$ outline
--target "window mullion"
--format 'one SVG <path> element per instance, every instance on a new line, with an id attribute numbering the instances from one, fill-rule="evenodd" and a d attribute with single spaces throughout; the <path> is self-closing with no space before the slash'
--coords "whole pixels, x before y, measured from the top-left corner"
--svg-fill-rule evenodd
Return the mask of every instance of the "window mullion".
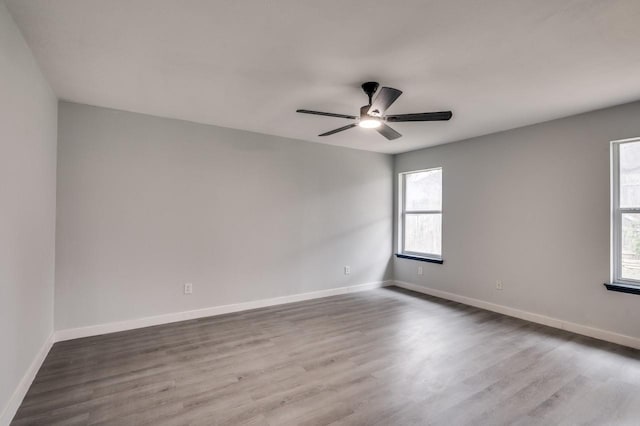
<path id="1" fill-rule="evenodd" d="M 442 212 L 442 210 L 406 210 L 405 213 L 408 214 L 441 214 Z"/>

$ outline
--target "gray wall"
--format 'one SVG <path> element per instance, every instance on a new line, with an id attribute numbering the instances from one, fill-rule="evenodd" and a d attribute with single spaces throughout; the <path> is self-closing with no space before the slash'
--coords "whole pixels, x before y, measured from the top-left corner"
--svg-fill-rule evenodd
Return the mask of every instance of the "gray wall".
<path id="1" fill-rule="evenodd" d="M 610 260 L 610 170 L 610 141 L 640 136 L 640 103 L 635 103 L 400 155 L 395 158 L 395 173 L 438 166 L 443 166 L 443 266 L 396 258 L 394 265 L 395 279 L 619 333 L 640 338 L 640 296 L 605 291 L 603 283 L 609 280 Z M 504 290 L 495 290 L 496 280 L 503 280 Z M 417 265 L 424 266 L 424 276 L 417 276 Z"/>
<path id="2" fill-rule="evenodd" d="M 31 53 L 6 9 L 4 2 L 0 1 L 0 300 L 0 414 L 4 411 L 18 384 L 52 332 L 53 321 L 56 151 L 57 101 L 40 72 Z"/>
<path id="3" fill-rule="evenodd" d="M 391 156 L 101 108 L 62 102 L 59 106 L 58 199 L 55 328 L 64 329 L 384 280 L 391 277 L 393 160 Z M 193 296 L 182 295 L 184 282 L 194 283 Z M 343 275 L 343 265 L 351 265 L 351 276 Z"/>

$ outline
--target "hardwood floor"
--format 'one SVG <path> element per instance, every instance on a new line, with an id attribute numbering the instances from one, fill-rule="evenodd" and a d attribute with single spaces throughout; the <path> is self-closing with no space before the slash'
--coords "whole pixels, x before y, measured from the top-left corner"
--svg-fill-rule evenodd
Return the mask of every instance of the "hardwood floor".
<path id="1" fill-rule="evenodd" d="M 467 425 L 640 424 L 640 351 L 618 346 L 467 306 L 395 288 L 387 288 L 70 341 L 55 344 L 34 381 L 12 425 L 103 425 L 212 425 L 216 424 L 278 425 L 397 425 L 420 424 Z"/>

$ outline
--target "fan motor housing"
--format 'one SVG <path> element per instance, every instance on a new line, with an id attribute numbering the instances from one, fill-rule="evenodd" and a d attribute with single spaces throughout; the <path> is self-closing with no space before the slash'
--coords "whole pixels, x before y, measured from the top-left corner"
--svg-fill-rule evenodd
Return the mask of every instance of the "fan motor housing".
<path id="1" fill-rule="evenodd" d="M 383 118 L 379 115 L 373 114 L 369 114 L 369 109 L 372 107 L 369 105 L 365 105 L 360 108 L 360 120 L 370 119 L 372 118 L 379 119 Z"/>

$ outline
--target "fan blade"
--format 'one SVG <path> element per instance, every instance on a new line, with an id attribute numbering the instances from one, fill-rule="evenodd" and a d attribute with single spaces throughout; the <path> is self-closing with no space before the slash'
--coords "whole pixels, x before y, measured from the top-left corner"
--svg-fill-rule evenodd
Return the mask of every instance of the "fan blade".
<path id="1" fill-rule="evenodd" d="M 382 135 L 389 140 L 394 140 L 401 137 L 402 135 L 390 127 L 383 123 L 380 124 L 382 125 L 375 129 Z"/>
<path id="2" fill-rule="evenodd" d="M 402 93 L 402 91 L 393 88 L 387 87 L 382 87 L 379 92 L 368 111 L 368 114 L 374 116 L 382 116 L 385 112 L 395 101 Z"/>
<path id="3" fill-rule="evenodd" d="M 327 136 L 346 130 L 350 129 L 357 126 L 357 125 L 358 124 L 354 123 L 329 131 L 324 133 L 317 136 Z"/>
<path id="4" fill-rule="evenodd" d="M 451 119 L 452 115 L 452 111 L 443 111 L 439 112 L 419 113 L 408 114 L 392 115 L 386 116 L 386 120 L 389 122 L 400 122 L 423 121 L 445 121 Z"/>
<path id="5" fill-rule="evenodd" d="M 321 112 L 309 110 L 301 109 L 299 109 L 295 112 L 300 113 L 301 113 L 317 115 L 333 117 L 349 119 L 356 119 L 356 117 L 351 115 L 338 114 L 334 113 Z"/>

